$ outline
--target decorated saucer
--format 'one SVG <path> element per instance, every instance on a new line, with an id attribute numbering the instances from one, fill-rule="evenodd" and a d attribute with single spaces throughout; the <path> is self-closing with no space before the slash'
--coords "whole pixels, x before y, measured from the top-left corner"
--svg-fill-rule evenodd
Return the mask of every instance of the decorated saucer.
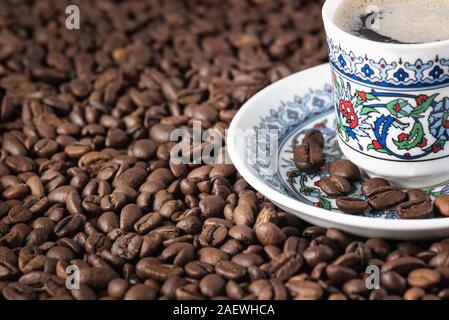
<path id="1" fill-rule="evenodd" d="M 395 209 L 371 212 L 360 216 L 344 214 L 336 207 L 335 200 L 322 192 L 319 185 L 321 177 L 327 174 L 325 168 L 317 173 L 309 174 L 299 171 L 293 162 L 293 147 L 300 143 L 306 132 L 312 128 L 319 129 L 325 137 L 325 146 L 326 164 L 343 157 L 338 145 L 337 126 L 332 99 L 331 72 L 328 63 L 292 75 L 275 83 L 264 89 L 249 100 L 239 111 L 231 123 L 227 136 L 227 146 L 230 158 L 245 180 L 280 208 L 310 223 L 327 228 L 335 228 L 364 237 L 376 237 L 403 240 L 413 240 L 437 238 L 449 236 L 449 218 L 435 217 L 423 220 L 400 220 Z M 433 197 L 443 194 L 449 194 L 449 185 L 444 185 L 439 187 L 425 190 Z M 351 197 L 363 198 L 359 183 L 353 186 Z"/>

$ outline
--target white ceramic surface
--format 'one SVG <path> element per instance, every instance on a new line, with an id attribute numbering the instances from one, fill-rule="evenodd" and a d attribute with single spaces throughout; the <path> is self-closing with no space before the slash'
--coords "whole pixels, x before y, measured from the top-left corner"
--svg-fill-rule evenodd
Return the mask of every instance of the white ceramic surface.
<path id="1" fill-rule="evenodd" d="M 330 110 L 329 100 L 331 75 L 329 64 L 325 64 L 292 75 L 271 85 L 254 96 L 242 107 L 234 118 L 230 126 L 227 137 L 227 146 L 230 158 L 240 173 L 248 183 L 285 211 L 293 214 L 310 223 L 327 228 L 332 227 L 354 234 L 366 237 L 378 237 L 391 239 L 412 240 L 437 238 L 449 236 L 449 218 L 440 218 L 421 220 L 399 220 L 394 217 L 394 211 L 366 216 L 354 216 L 341 213 L 333 207 L 329 200 L 319 195 L 318 191 L 306 186 L 301 192 L 311 192 L 320 202 L 312 203 L 293 188 L 299 188 L 298 179 L 287 187 L 294 189 L 286 190 L 284 181 L 290 181 L 283 178 L 291 156 L 287 148 L 281 147 L 278 152 L 272 155 L 269 162 L 277 163 L 276 168 L 276 173 L 271 176 L 261 175 L 261 170 L 249 159 L 255 160 L 245 150 L 253 145 L 248 146 L 248 141 L 242 136 L 242 132 L 250 132 L 268 123 L 275 121 L 279 126 L 288 125 L 288 132 L 283 133 L 284 140 L 290 143 L 297 130 L 301 130 L 317 121 L 325 124 L 323 129 L 333 145 L 337 145 L 335 129 L 332 120 L 336 116 Z M 285 111 L 289 112 L 288 118 L 296 119 L 295 122 L 288 122 L 286 116 L 279 120 L 278 115 Z M 449 192 L 449 186 L 445 186 L 442 190 L 430 190 L 436 194 Z M 320 178 L 303 176 L 306 181 Z M 329 206 L 328 210 L 319 207 L 323 206 Z M 307 117 L 303 117 L 303 112 L 307 113 Z M 316 98 L 323 94 L 323 99 Z M 297 127 L 291 123 L 298 123 Z"/>

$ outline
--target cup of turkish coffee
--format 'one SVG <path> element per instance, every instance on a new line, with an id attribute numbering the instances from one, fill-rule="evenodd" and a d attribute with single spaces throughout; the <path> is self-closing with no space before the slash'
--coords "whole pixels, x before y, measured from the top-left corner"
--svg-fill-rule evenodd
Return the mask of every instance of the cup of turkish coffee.
<path id="1" fill-rule="evenodd" d="M 434 186 L 449 181 L 449 0 L 328 0 L 323 7 L 323 16 L 327 37 L 332 77 L 337 127 L 340 147 L 345 156 L 361 168 L 371 177 L 384 177 L 396 185 L 405 188 Z"/>

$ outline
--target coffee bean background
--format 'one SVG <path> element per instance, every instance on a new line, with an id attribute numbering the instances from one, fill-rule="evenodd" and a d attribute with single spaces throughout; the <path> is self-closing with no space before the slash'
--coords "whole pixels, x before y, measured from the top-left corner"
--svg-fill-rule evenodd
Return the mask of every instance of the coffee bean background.
<path id="1" fill-rule="evenodd" d="M 336 230 L 311 226 L 280 210 L 251 188 L 231 164 L 189 165 L 172 163 L 169 153 L 174 144 L 168 137 L 174 128 L 190 128 L 194 121 L 199 121 L 203 129 L 212 128 L 222 136 L 239 107 L 261 88 L 294 72 L 325 62 L 327 52 L 320 14 L 322 1 L 290 0 L 168 1 L 156 0 L 134 1 L 33 1 L 9 0 L 0 3 L 0 299 L 20 300 L 25 299 L 252 299 L 449 299 L 449 239 L 432 243 L 390 242 L 379 239 L 356 238 Z M 76 3 L 81 8 L 81 30 L 65 29 L 65 6 Z M 368 265 L 379 265 L 381 272 L 381 289 L 369 291 L 365 285 L 365 270 Z M 66 288 L 66 268 L 71 264 L 80 268 L 80 289 Z M 207 141 L 194 148 L 207 148 Z"/>

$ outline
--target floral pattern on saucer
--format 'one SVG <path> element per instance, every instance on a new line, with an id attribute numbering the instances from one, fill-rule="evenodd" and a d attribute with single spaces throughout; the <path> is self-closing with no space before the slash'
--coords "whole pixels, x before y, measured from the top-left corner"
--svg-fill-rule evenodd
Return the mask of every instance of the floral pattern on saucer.
<path id="1" fill-rule="evenodd" d="M 339 211 L 335 203 L 335 199 L 329 197 L 320 190 L 320 179 L 328 173 L 324 170 L 311 174 L 304 173 L 297 169 L 293 161 L 293 148 L 300 144 L 306 132 L 313 128 L 320 130 L 323 134 L 325 139 L 326 164 L 343 157 L 338 145 L 337 124 L 332 99 L 332 90 L 330 84 L 326 84 L 323 89 L 315 90 L 310 89 L 308 93 L 302 96 L 294 96 L 291 100 L 281 101 L 279 106 L 270 110 L 268 115 L 261 118 L 258 126 L 254 127 L 256 134 L 260 130 L 278 130 L 278 153 L 269 154 L 265 159 L 258 152 L 257 159 L 251 166 L 260 179 L 281 193 L 304 203 L 332 211 Z M 364 215 L 374 218 L 398 219 L 395 209 L 376 211 Z M 449 185 L 427 190 L 433 198 L 441 194 L 449 194 Z M 357 198 L 364 198 L 359 183 L 353 185 L 353 190 L 350 196 Z M 265 174 L 263 168 L 275 162 L 276 174 Z M 256 154 L 254 147 L 255 143 L 251 142 L 248 144 L 250 156 Z"/>

